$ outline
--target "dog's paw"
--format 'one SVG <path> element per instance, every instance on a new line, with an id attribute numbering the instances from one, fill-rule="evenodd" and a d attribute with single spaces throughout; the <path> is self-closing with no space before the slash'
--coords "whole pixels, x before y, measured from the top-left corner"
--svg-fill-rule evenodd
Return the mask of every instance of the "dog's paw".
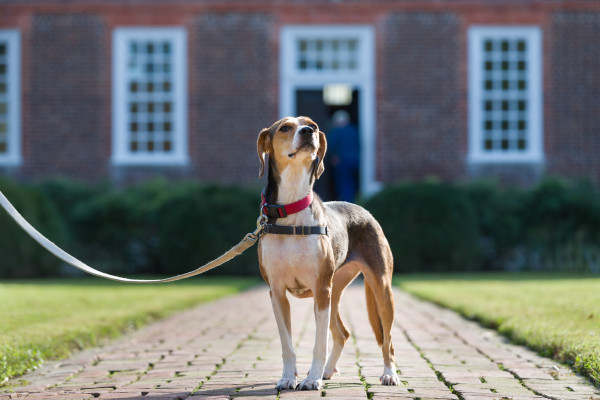
<path id="1" fill-rule="evenodd" d="M 397 374 L 391 374 L 383 373 L 385 374 L 380 377 L 380 382 L 384 385 L 392 386 L 396 386 L 400 384 L 400 380 Z"/>
<path id="2" fill-rule="evenodd" d="M 323 374 L 323 380 L 330 380 L 333 375 L 341 373 L 340 372 L 340 371 L 336 366 L 333 371 L 329 370 L 326 369 Z"/>
<path id="3" fill-rule="evenodd" d="M 291 379 L 285 378 L 283 378 L 278 381 L 276 388 L 278 390 L 283 390 L 292 389 L 296 388 L 297 382 L 295 378 Z"/>
<path id="4" fill-rule="evenodd" d="M 318 390 L 321 388 L 322 384 L 322 379 L 314 380 L 310 378 L 306 378 L 300 382 L 295 389 L 300 390 Z"/>

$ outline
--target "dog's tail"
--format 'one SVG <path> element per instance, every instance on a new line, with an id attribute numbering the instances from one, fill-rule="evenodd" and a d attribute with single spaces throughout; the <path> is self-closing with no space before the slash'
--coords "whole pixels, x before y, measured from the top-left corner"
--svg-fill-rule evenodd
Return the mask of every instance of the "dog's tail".
<path id="1" fill-rule="evenodd" d="M 369 320 L 375 335 L 378 344 L 382 347 L 383 341 L 383 329 L 375 297 L 373 291 L 370 287 L 365 280 L 365 291 L 367 308 Z"/>

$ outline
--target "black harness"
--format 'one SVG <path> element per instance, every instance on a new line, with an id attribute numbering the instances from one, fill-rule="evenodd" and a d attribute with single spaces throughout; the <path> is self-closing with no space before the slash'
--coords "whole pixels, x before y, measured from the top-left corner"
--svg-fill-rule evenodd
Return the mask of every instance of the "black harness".
<path id="1" fill-rule="evenodd" d="M 292 235 L 300 236 L 321 235 L 328 235 L 328 226 L 296 226 L 294 225 L 290 226 L 280 225 L 266 224 L 264 227 L 263 232 L 269 234 Z"/>
<path id="2" fill-rule="evenodd" d="M 284 218 L 291 214 L 299 212 L 309 207 L 312 203 L 313 199 L 313 195 L 312 191 L 304 198 L 290 204 L 284 205 L 268 204 L 266 200 L 266 194 L 263 189 L 262 195 L 261 214 L 266 219 Z M 322 235 L 328 235 L 328 230 L 327 226 L 296 226 L 278 225 L 266 223 L 263 226 L 262 234 L 268 234 L 291 235 L 299 236 Z"/>

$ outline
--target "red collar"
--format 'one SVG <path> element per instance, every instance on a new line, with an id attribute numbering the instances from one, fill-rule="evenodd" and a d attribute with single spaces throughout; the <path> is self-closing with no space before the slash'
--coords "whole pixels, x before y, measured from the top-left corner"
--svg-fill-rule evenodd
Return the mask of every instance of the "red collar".
<path id="1" fill-rule="evenodd" d="M 272 205 L 266 203 L 265 191 L 263 191 L 261 195 L 262 203 L 262 211 L 266 216 L 274 218 L 284 218 L 291 214 L 297 213 L 309 207 L 313 200 L 313 194 L 312 189 L 307 196 L 302 199 L 290 204 L 284 205 Z"/>

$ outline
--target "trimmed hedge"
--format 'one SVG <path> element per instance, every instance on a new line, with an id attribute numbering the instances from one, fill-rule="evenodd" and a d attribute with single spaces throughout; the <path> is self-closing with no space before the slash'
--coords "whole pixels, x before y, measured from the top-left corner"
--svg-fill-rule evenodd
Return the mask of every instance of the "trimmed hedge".
<path id="1" fill-rule="evenodd" d="M 380 222 L 394 251 L 396 272 L 503 270 L 550 270 L 600 273 L 600 196 L 596 186 L 586 182 L 569 182 L 554 178 L 547 178 L 531 189 L 503 188 L 493 182 L 475 182 L 458 186 L 435 181 L 403 184 L 387 187 L 364 204 Z"/>
<path id="2" fill-rule="evenodd" d="M 190 271 L 217 257 L 239 241 L 248 232 L 254 229 L 259 202 L 258 190 L 236 187 L 227 187 L 214 184 L 207 185 L 193 182 L 182 182 L 171 184 L 164 180 L 157 180 L 120 190 L 111 190 L 106 188 L 92 196 L 89 191 L 63 183 L 54 183 L 48 193 L 59 203 L 82 194 L 82 201 L 70 205 L 69 222 L 79 248 L 87 249 L 80 255 L 84 259 L 95 260 L 94 264 L 109 272 L 122 273 L 173 275 Z M 217 269 L 219 274 L 251 274 L 257 271 L 256 252 L 249 251 Z M 61 193 L 62 199 L 57 198 L 56 193 Z"/>
<path id="3" fill-rule="evenodd" d="M 60 270 L 61 262 L 36 243 L 14 222 L 4 210 L 0 208 L 0 278 L 20 278 L 36 276 L 47 276 L 56 275 Z M 60 217 L 54 203 L 39 187 L 18 185 L 8 180 L 0 179 L 0 189 L 16 208 L 35 228 L 58 244 L 67 242 L 68 234 L 64 221 Z"/>
<path id="4" fill-rule="evenodd" d="M 474 208 L 465 191 L 451 184 L 423 182 L 425 183 L 410 183 L 386 188 L 368 201 L 365 205 L 380 223 L 392 248 L 397 271 L 444 271 L 460 269 L 476 269 L 480 263 L 481 251 L 478 241 L 477 216 Z"/>
<path id="5" fill-rule="evenodd" d="M 173 275 L 190 271 L 217 257 L 241 240 L 247 232 L 254 230 L 260 199 L 258 189 L 199 184 L 192 182 L 169 183 L 163 180 L 158 180 L 120 190 L 112 189 L 106 186 L 93 187 L 65 180 L 54 180 L 36 186 L 24 186 L 0 180 L 0 188 L 27 220 L 51 240 L 71 254 L 92 266 L 103 271 L 122 275 L 141 274 Z M 0 224 L 2 231 L 0 238 L 0 278 L 31 277 L 68 274 L 81 274 L 76 269 L 66 266 L 27 236 L 4 212 L 0 212 Z M 217 274 L 252 275 L 258 272 L 256 252 L 251 250 L 215 270 Z"/>
<path id="6" fill-rule="evenodd" d="M 504 188 L 493 182 L 477 182 L 458 184 L 430 181 L 389 186 L 362 204 L 379 220 L 392 247 L 397 272 L 504 270 L 544 270 L 600 272 L 600 194 L 594 185 L 583 182 L 571 183 L 556 179 L 545 179 L 531 189 Z M 259 189 L 184 182 L 172 183 L 160 180 L 117 190 L 106 185 L 94 186 L 63 180 L 55 180 L 36 185 L 21 185 L 0 179 L 0 189 L 34 226 L 67 251 L 98 269 L 119 274 L 152 274 L 171 275 L 189 271 L 215 258 L 235 244 L 255 226 L 259 203 Z M 5 213 L 0 212 L 0 277 L 31 277 L 78 273 L 73 268 L 67 267 L 26 236 Z M 258 271 L 256 252 L 251 250 L 213 271 L 218 274 L 256 275 Z"/>

